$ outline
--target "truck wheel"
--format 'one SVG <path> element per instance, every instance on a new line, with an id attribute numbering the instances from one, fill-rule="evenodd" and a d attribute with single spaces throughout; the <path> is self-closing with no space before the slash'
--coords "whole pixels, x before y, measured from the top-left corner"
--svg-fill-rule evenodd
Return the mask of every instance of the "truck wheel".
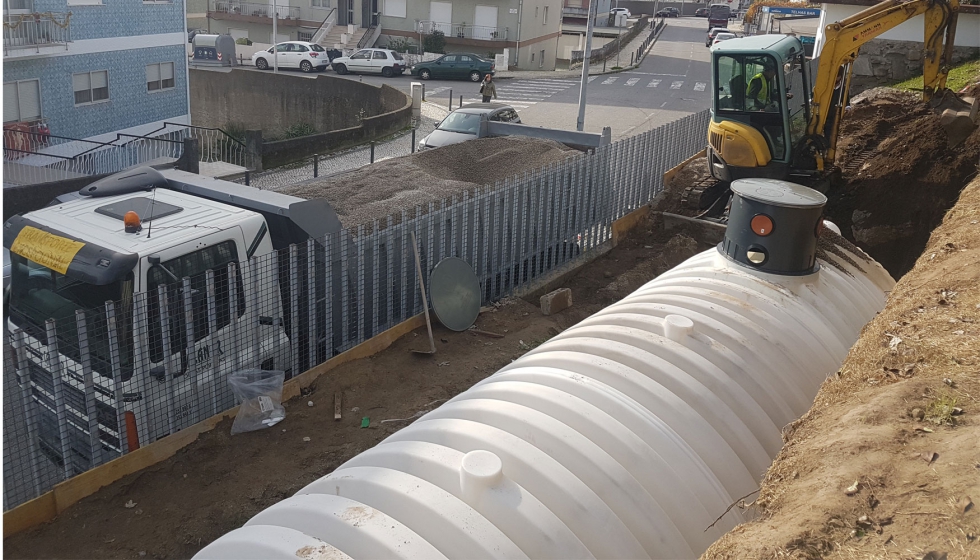
<path id="1" fill-rule="evenodd" d="M 419 75 L 420 79 L 425 80 L 429 80 L 431 76 L 431 74 L 430 70 L 426 69 L 422 69 L 419 73 Z"/>
<path id="2" fill-rule="evenodd" d="M 469 78 L 471 82 L 480 82 L 482 78 L 481 73 L 478 71 L 473 70 L 469 75 Z"/>
<path id="3" fill-rule="evenodd" d="M 269 66 L 268 63 L 265 58 L 258 58 L 256 62 L 256 67 L 261 70 L 267 70 Z"/>
<path id="4" fill-rule="evenodd" d="M 382 76 L 387 77 L 392 77 L 393 73 L 393 71 L 391 67 L 386 67 L 382 68 Z"/>
<path id="5" fill-rule="evenodd" d="M 337 64 L 333 66 L 336 73 L 342 75 L 346 75 L 348 72 L 347 67 L 343 64 Z"/>

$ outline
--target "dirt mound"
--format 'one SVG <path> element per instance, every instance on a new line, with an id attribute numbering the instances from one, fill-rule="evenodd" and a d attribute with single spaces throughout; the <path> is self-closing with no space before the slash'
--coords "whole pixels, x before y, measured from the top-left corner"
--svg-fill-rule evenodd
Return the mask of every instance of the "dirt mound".
<path id="1" fill-rule="evenodd" d="M 580 153 L 558 142 L 522 137 L 500 137 L 479 139 L 383 161 L 349 172 L 329 177 L 310 180 L 282 190 L 284 193 L 304 198 L 319 198 L 330 201 L 345 227 L 368 223 L 375 219 L 384 219 L 392 213 L 448 198 L 482 185 L 561 161 Z"/>
<path id="2" fill-rule="evenodd" d="M 946 134 L 939 123 L 939 116 L 912 93 L 878 87 L 854 98 L 851 111 L 843 118 L 837 162 L 844 170 L 844 187 L 828 192 L 827 214 L 843 231 L 898 278 L 909 270 L 921 252 L 932 231 L 955 201 L 961 189 L 976 174 L 980 155 L 980 129 L 976 131 L 960 145 L 954 148 L 948 147 Z"/>
<path id="3" fill-rule="evenodd" d="M 916 265 L 895 287 L 884 310 L 865 329 L 838 373 L 825 382 L 808 414 L 783 429 L 784 447 L 766 474 L 754 506 L 760 518 L 736 528 L 710 547 L 703 559 L 781 558 L 792 559 L 841 558 L 945 558 L 980 558 L 980 497 L 977 484 L 980 418 L 980 278 L 980 179 L 963 189 L 960 199 L 933 233 Z"/>

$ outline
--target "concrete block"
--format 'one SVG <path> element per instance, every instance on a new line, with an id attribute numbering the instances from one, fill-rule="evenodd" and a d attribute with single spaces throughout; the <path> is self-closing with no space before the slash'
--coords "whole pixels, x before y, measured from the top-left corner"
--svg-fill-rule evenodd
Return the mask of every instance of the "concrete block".
<path id="1" fill-rule="evenodd" d="M 554 314 L 568 308 L 572 305 L 572 295 L 570 289 L 566 288 L 560 288 L 544 295 L 540 299 L 540 306 L 543 314 L 547 316 Z"/>

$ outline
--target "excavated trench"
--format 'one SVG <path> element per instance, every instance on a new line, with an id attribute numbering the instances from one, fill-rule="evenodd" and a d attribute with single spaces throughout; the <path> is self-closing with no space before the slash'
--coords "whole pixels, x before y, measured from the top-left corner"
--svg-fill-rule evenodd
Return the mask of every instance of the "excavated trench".
<path id="1" fill-rule="evenodd" d="M 840 227 L 844 236 L 864 250 L 880 263 L 897 279 L 910 270 L 925 247 L 931 233 L 956 201 L 960 192 L 976 174 L 980 160 L 980 129 L 975 130 L 966 140 L 954 147 L 949 146 L 938 115 L 913 93 L 884 88 L 876 88 L 853 98 L 851 111 L 844 116 L 837 160 L 843 171 L 843 183 L 827 192 L 826 216 Z M 695 215 L 683 202 L 684 191 L 707 175 L 706 160 L 694 161 L 671 181 L 658 210 Z"/>

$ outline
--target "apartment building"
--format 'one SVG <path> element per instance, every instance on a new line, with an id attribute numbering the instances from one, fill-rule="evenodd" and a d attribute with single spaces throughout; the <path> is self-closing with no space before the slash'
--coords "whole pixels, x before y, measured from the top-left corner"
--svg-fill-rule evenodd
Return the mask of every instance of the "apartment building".
<path id="1" fill-rule="evenodd" d="M 438 30 L 445 34 L 447 52 L 471 52 L 483 56 L 500 53 L 509 48 L 510 65 L 519 69 L 554 70 L 558 43 L 561 32 L 562 0 L 378 0 L 380 4 L 381 43 L 399 39 L 420 42 L 424 36 Z"/>
<path id="2" fill-rule="evenodd" d="M 190 123 L 186 49 L 185 8 L 183 0 L 3 0 L 3 78 L 4 88 L 3 107 L 5 159 L 43 148 L 47 136 L 108 142 L 116 139 L 118 134 L 143 135 L 161 127 L 163 122 Z M 22 151 L 7 153 L 14 141 Z"/>
<path id="3" fill-rule="evenodd" d="M 190 27 L 193 14 L 195 23 L 201 9 L 206 10 L 206 25 L 202 28 L 210 33 L 229 34 L 236 39 L 246 38 L 256 43 L 275 43 L 291 40 L 318 42 L 329 49 L 341 43 L 347 48 L 355 48 L 368 30 L 377 24 L 378 0 L 283 0 L 279 1 L 205 0 L 189 0 L 188 20 Z M 277 16 L 275 37 L 273 37 L 273 16 Z"/>

